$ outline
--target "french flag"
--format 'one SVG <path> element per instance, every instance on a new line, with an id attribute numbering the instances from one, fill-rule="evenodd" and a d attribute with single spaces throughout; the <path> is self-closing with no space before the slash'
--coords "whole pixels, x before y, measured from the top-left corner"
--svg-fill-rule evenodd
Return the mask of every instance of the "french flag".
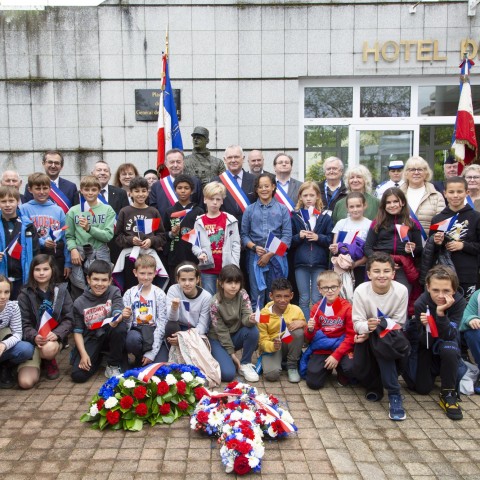
<path id="1" fill-rule="evenodd" d="M 91 330 L 95 330 L 100 328 L 113 322 L 117 321 L 121 314 L 122 313 L 120 313 L 113 317 L 110 317 L 104 319 L 104 320 L 97 322 L 91 324 L 89 328 Z"/>
<path id="2" fill-rule="evenodd" d="M 45 338 L 54 328 L 58 326 L 58 322 L 53 318 L 49 310 L 45 310 L 41 318 L 40 322 L 40 326 L 38 330 L 39 335 L 40 335 Z"/>
<path id="3" fill-rule="evenodd" d="M 19 240 L 20 240 L 20 233 L 14 237 L 14 238 L 8 245 L 5 250 L 10 257 L 16 259 L 16 260 L 20 260 L 22 251 L 22 246 Z"/>
<path id="4" fill-rule="evenodd" d="M 160 367 L 167 364 L 162 362 L 163 363 L 153 363 L 148 365 L 144 368 L 138 372 L 137 377 L 140 381 L 147 383 Z"/>
<path id="5" fill-rule="evenodd" d="M 458 218 L 458 214 L 457 212 L 454 216 L 450 217 L 430 226 L 430 230 L 444 232 L 448 232 L 453 227 L 456 222 Z"/>
<path id="6" fill-rule="evenodd" d="M 292 342 L 293 341 L 293 337 L 290 331 L 289 331 L 283 316 L 281 318 L 281 328 L 280 332 L 281 340 L 283 343 L 288 344 Z"/>
<path id="7" fill-rule="evenodd" d="M 289 246 L 276 237 L 270 232 L 268 236 L 267 241 L 265 247 L 266 250 L 280 256 L 284 256 Z"/>
<path id="8" fill-rule="evenodd" d="M 320 303 L 314 316 L 314 317 L 319 313 L 323 313 L 326 317 L 331 317 L 335 315 L 335 310 L 334 312 L 333 303 L 332 305 L 328 305 L 326 296 L 324 297 Z"/>
<path id="9" fill-rule="evenodd" d="M 56 230 L 52 230 L 50 227 L 50 236 L 53 241 L 55 241 L 59 240 L 65 230 L 68 229 L 68 226 L 66 225 Z"/>
<path id="10" fill-rule="evenodd" d="M 300 212 L 305 224 L 308 224 L 312 230 L 314 229 L 316 222 L 317 217 L 322 214 L 321 213 L 321 212 L 313 207 L 314 206 L 311 206 L 307 208 L 309 209 L 300 209 Z"/>
<path id="11" fill-rule="evenodd" d="M 189 208 L 174 212 L 169 216 L 172 218 L 184 218 L 188 213 L 192 211 L 191 207 L 190 209 L 187 209 Z"/>
<path id="12" fill-rule="evenodd" d="M 93 209 L 91 208 L 86 200 L 83 196 L 84 195 L 80 195 L 80 200 L 81 212 L 84 213 L 88 212 L 93 216 L 95 216 Z"/>
<path id="13" fill-rule="evenodd" d="M 404 224 L 398 225 L 399 224 L 395 225 L 399 236 L 402 242 L 408 242 L 409 240 L 408 231 L 409 233 L 409 227 L 406 225 L 402 225 Z"/>
<path id="14" fill-rule="evenodd" d="M 337 243 L 341 243 L 352 244 L 354 241 L 359 232 L 360 231 L 354 231 L 356 232 L 350 231 L 339 231 L 337 239 Z"/>
<path id="15" fill-rule="evenodd" d="M 427 318 L 426 333 L 426 345 L 428 350 L 428 334 L 430 333 L 433 338 L 438 338 L 439 336 L 438 329 L 435 320 L 431 314 L 428 306 L 427 305 L 426 314 Z"/>
<path id="16" fill-rule="evenodd" d="M 187 233 L 183 235 L 182 235 L 181 239 L 193 245 L 193 246 L 197 246 L 200 247 L 200 241 L 199 234 L 196 230 L 192 229 Z"/>
<path id="17" fill-rule="evenodd" d="M 394 320 L 389 317 L 385 315 L 377 308 L 377 318 L 379 318 L 383 317 L 386 321 L 387 325 L 385 329 L 379 335 L 380 339 L 387 335 L 390 331 L 397 330 L 401 329 L 401 326 L 394 321 Z"/>
<path id="18" fill-rule="evenodd" d="M 139 233 L 149 234 L 154 232 L 158 230 L 160 226 L 161 220 L 160 218 L 155 218 L 151 219 L 138 219 L 136 220 L 137 224 L 137 228 Z"/>

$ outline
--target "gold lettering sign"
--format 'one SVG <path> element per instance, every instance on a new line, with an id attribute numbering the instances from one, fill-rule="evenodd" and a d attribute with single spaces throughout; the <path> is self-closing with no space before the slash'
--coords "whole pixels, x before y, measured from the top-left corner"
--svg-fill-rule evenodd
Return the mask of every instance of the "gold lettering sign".
<path id="1" fill-rule="evenodd" d="M 362 59 L 365 64 L 371 57 L 376 62 L 382 60 L 390 63 L 400 59 L 401 61 L 408 62 L 413 58 L 420 62 L 446 61 L 448 57 L 440 55 L 439 50 L 439 40 L 401 40 L 397 42 L 393 40 L 389 40 L 382 43 L 376 42 L 371 46 L 368 41 L 363 41 L 363 50 Z M 461 52 L 464 52 L 466 48 L 471 49 L 474 57 L 478 51 L 478 44 L 472 40 L 462 40 L 461 45 Z"/>

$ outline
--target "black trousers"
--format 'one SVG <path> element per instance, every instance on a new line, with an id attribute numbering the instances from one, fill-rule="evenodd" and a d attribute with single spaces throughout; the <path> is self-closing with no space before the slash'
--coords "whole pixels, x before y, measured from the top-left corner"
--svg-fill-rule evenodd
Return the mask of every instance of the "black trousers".
<path id="1" fill-rule="evenodd" d="M 325 368 L 325 360 L 330 356 L 327 354 L 311 354 L 307 367 L 306 380 L 307 385 L 310 389 L 317 390 L 323 387 L 327 378 L 333 371 Z M 351 358 L 347 355 L 344 355 L 336 368 L 337 372 L 344 375 L 349 378 L 353 378 L 353 358 Z"/>

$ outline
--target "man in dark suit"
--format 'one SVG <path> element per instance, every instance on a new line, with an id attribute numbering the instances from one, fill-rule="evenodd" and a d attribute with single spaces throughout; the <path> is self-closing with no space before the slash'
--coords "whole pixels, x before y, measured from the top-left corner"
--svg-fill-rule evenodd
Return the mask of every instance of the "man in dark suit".
<path id="1" fill-rule="evenodd" d="M 94 164 L 91 174 L 99 180 L 101 187 L 100 193 L 103 195 L 107 202 L 115 211 L 117 215 L 122 208 L 129 205 L 128 195 L 124 189 L 114 186 L 108 184 L 111 177 L 111 170 L 109 165 L 101 159 Z"/>
<path id="2" fill-rule="evenodd" d="M 262 152 L 259 150 L 253 150 L 249 152 L 247 159 L 250 171 L 248 172 L 256 176 L 262 173 L 269 173 L 264 170 L 264 158 Z"/>
<path id="3" fill-rule="evenodd" d="M 302 182 L 291 177 L 291 174 L 293 166 L 293 157 L 285 153 L 280 153 L 275 156 L 273 163 L 274 169 L 276 177 L 277 187 L 280 186 L 287 194 L 292 201 L 294 206 L 296 205 L 298 198 L 298 193 Z"/>
<path id="4" fill-rule="evenodd" d="M 42 160 L 42 164 L 46 173 L 50 179 L 52 184 L 54 184 L 63 194 L 67 202 L 68 208 L 79 203 L 79 199 L 77 194 L 78 190 L 76 184 L 59 176 L 64 164 L 64 158 L 60 151 L 51 150 L 44 153 Z M 26 186 L 24 194 L 25 202 L 27 202 L 33 199 L 32 195 L 28 190 L 28 186 Z M 63 210 L 64 208 L 60 205 Z"/>

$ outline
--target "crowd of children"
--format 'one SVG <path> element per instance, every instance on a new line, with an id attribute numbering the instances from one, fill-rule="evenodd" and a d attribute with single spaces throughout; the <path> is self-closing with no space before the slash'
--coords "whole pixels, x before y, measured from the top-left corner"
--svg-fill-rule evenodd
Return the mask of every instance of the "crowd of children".
<path id="1" fill-rule="evenodd" d="M 305 380 L 310 390 L 322 389 L 333 370 L 340 385 L 359 384 L 365 388 L 367 401 L 381 401 L 386 390 L 389 401 L 389 416 L 393 421 L 406 419 L 399 379 L 401 375 L 409 389 L 425 395 L 434 388 L 436 376 L 440 377 L 440 405 L 451 420 L 464 417 L 457 399 L 462 355 L 469 349 L 476 363 L 480 365 L 480 319 L 477 283 L 480 248 L 480 216 L 467 201 L 467 182 L 461 177 L 450 177 L 445 183 L 446 208 L 431 219 L 430 240 L 422 238 L 422 227 L 411 212 L 404 191 L 395 187 L 385 189 L 373 222 L 364 217 L 369 196 L 354 190 L 345 197 L 346 216 L 333 225 L 331 215 L 324 208 L 318 183 L 307 181 L 299 189 L 297 206 L 291 210 L 275 199 L 276 184 L 272 175 L 262 172 L 255 178 L 256 201 L 246 206 L 241 219 L 221 209 L 228 192 L 222 181 L 209 182 L 203 189 L 204 206 L 191 202 L 196 182 L 189 175 L 177 174 L 172 185 L 172 206 L 161 212 L 148 204 L 149 184 L 142 176 L 128 179 L 130 204 L 116 213 L 101 194 L 101 185 L 94 175 L 80 180 L 79 201 L 66 212 L 51 200 L 51 182 L 46 174 L 34 173 L 28 177 L 28 191 L 33 199 L 21 205 L 17 189 L 0 186 L 0 388 L 11 388 L 16 380 L 21 388 L 31 388 L 40 380 L 42 368 L 49 380 L 60 376 L 55 357 L 67 346 L 69 333 L 73 333 L 74 345 L 71 352 L 72 380 L 79 383 L 89 380 L 106 360 L 106 377 L 116 376 L 130 364 L 139 366 L 168 361 L 170 346 L 179 346 L 179 332 L 193 329 L 209 343 L 212 357 L 219 363 L 222 381 L 230 381 L 239 373 L 248 382 L 279 380 L 284 368 L 291 384 Z M 290 254 L 300 305 L 293 304 L 295 289 L 287 278 Z M 108 244 L 114 241 L 119 251 L 111 256 Z M 241 270 L 243 256 L 247 271 Z"/>

